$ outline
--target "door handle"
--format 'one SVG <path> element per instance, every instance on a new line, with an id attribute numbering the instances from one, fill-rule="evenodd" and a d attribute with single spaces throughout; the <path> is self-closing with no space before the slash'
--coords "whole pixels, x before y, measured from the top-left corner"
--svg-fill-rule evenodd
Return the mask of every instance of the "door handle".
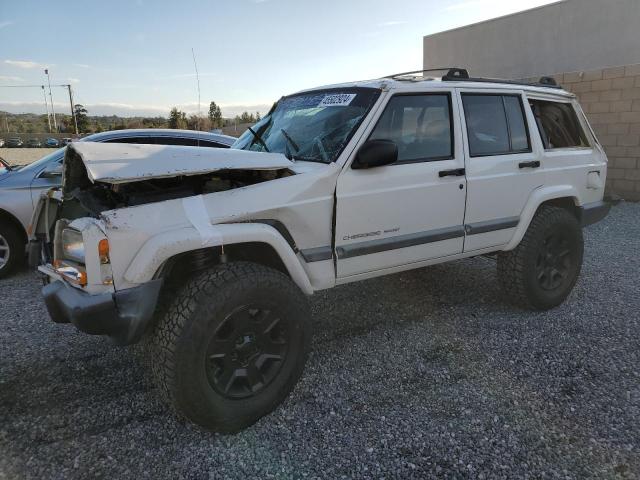
<path id="1" fill-rule="evenodd" d="M 456 176 L 464 176 L 465 174 L 465 169 L 463 168 L 457 168 L 459 169 L 445 170 L 439 172 L 439 177 Z"/>
<path id="2" fill-rule="evenodd" d="M 520 169 L 525 168 L 538 168 L 541 166 L 540 161 L 536 161 L 538 160 L 534 161 L 530 161 L 524 162 L 519 163 L 519 167 Z"/>

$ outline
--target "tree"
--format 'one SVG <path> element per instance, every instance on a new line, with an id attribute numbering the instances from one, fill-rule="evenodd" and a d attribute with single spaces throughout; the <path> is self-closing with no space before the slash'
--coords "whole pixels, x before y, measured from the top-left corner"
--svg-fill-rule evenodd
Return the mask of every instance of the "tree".
<path id="1" fill-rule="evenodd" d="M 255 119 L 256 122 L 259 122 L 261 119 L 261 117 L 259 112 L 256 112 Z"/>
<path id="2" fill-rule="evenodd" d="M 246 111 L 241 114 L 239 118 L 238 118 L 240 123 L 255 123 L 256 121 L 255 117 L 251 114 L 250 114 Z"/>
<path id="3" fill-rule="evenodd" d="M 87 131 L 89 124 L 89 120 L 87 114 L 88 112 L 85 107 L 81 104 L 74 104 L 74 112 L 79 134 L 80 133 L 84 133 Z M 68 130 L 75 131 L 75 125 L 72 125 L 74 121 L 71 121 Z"/>
<path id="4" fill-rule="evenodd" d="M 169 117 L 169 128 L 174 129 L 183 129 L 187 128 L 187 121 L 185 112 L 180 111 L 175 107 L 171 109 Z"/>
<path id="5" fill-rule="evenodd" d="M 187 128 L 194 130 L 207 131 L 211 130 L 211 120 L 207 117 L 200 116 L 196 114 L 193 114 L 188 117 L 187 122 Z"/>
<path id="6" fill-rule="evenodd" d="M 220 107 L 216 105 L 216 103 L 212 101 L 210 104 L 209 110 L 208 117 L 211 123 L 211 128 L 221 128 L 223 125 L 223 120 L 221 111 Z"/>

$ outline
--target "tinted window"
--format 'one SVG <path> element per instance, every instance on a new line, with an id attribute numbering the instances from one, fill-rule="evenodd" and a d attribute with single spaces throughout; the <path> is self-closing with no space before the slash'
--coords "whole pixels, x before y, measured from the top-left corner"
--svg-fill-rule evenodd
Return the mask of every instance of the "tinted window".
<path id="1" fill-rule="evenodd" d="M 589 144 L 585 134 L 578 120 L 576 113 L 571 104 L 555 102 L 535 100 L 531 100 L 530 104 L 532 108 L 545 149 L 565 148 L 578 147 L 588 147 Z"/>
<path id="2" fill-rule="evenodd" d="M 158 137 L 154 139 L 156 144 L 165 145 L 190 146 L 198 146 L 198 140 L 190 138 L 172 137 Z M 199 143 L 202 144 L 202 142 Z"/>
<path id="3" fill-rule="evenodd" d="M 391 99 L 369 139 L 391 140 L 398 145 L 398 162 L 424 161 L 451 158 L 453 154 L 452 143 L 452 134 L 450 110 L 450 96 L 445 94 L 435 95 L 409 95 L 396 96 Z"/>
<path id="4" fill-rule="evenodd" d="M 200 140 L 199 145 L 201 147 L 223 148 L 229 148 L 229 145 L 227 145 L 210 141 Z"/>
<path id="5" fill-rule="evenodd" d="M 525 120 L 520 97 L 504 95 L 484 95 L 462 94 L 463 102 L 467 127 L 470 155 L 477 156 L 497 155 L 529 151 L 530 147 Z"/>
<path id="6" fill-rule="evenodd" d="M 118 143 L 139 144 L 155 144 L 154 139 L 150 137 L 122 137 L 124 138 L 119 138 L 107 140 L 103 143 Z"/>
<path id="7" fill-rule="evenodd" d="M 511 150 L 516 151 L 525 151 L 529 149 L 529 141 L 521 101 L 519 97 L 505 96 L 503 99 L 510 133 L 511 143 Z"/>

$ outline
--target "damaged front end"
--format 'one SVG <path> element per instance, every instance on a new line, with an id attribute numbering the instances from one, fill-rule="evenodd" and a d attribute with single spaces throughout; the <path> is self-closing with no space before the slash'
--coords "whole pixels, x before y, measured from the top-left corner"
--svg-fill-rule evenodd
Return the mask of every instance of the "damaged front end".
<path id="1" fill-rule="evenodd" d="M 295 174 L 288 168 L 292 163 L 280 154 L 268 154 L 235 150 L 146 145 L 86 143 L 70 144 L 65 157 L 62 188 L 53 189 L 43 195 L 36 207 L 33 218 L 30 249 L 30 263 L 35 266 L 62 260 L 55 246 L 64 225 L 81 218 L 93 218 L 100 224 L 102 212 L 163 201 L 231 190 Z"/>
<path id="2" fill-rule="evenodd" d="M 29 262 L 45 275 L 44 298 L 52 319 L 57 322 L 70 322 L 86 333 L 109 335 L 119 343 L 133 343 L 139 339 L 154 310 L 162 281 L 157 279 L 135 286 L 121 286 L 113 275 L 107 211 L 112 215 L 120 209 L 235 189 L 293 175 L 289 167 L 292 163 L 282 155 L 217 149 L 147 145 L 107 144 L 87 143 L 70 144 L 65 155 L 62 188 L 53 189 L 42 195 L 35 209 L 30 230 Z"/>

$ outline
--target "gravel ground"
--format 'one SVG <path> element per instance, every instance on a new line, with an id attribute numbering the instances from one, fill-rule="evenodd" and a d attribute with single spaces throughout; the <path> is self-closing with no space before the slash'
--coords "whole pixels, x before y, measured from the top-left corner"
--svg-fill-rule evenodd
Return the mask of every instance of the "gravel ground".
<path id="1" fill-rule="evenodd" d="M 55 151 L 53 148 L 0 148 L 0 156 L 12 165 L 23 165 L 31 163 Z"/>
<path id="2" fill-rule="evenodd" d="M 481 257 L 340 287 L 312 297 L 315 332 L 313 352 L 302 380 L 282 407 L 242 433 L 232 436 L 209 434 L 175 420 L 157 398 L 131 350 L 112 347 L 107 340 L 77 333 L 72 327 L 50 323 L 40 298 L 37 275 L 25 270 L 16 277 L 1 281 L 0 338 L 0 478 L 421 478 L 439 476 L 454 478 L 627 478 L 640 477 L 640 301 L 637 276 L 640 269 L 640 204 L 622 204 L 604 222 L 586 229 L 586 254 L 582 276 L 568 302 L 553 311 L 535 314 L 504 305 L 498 289 L 493 261 Z"/>

